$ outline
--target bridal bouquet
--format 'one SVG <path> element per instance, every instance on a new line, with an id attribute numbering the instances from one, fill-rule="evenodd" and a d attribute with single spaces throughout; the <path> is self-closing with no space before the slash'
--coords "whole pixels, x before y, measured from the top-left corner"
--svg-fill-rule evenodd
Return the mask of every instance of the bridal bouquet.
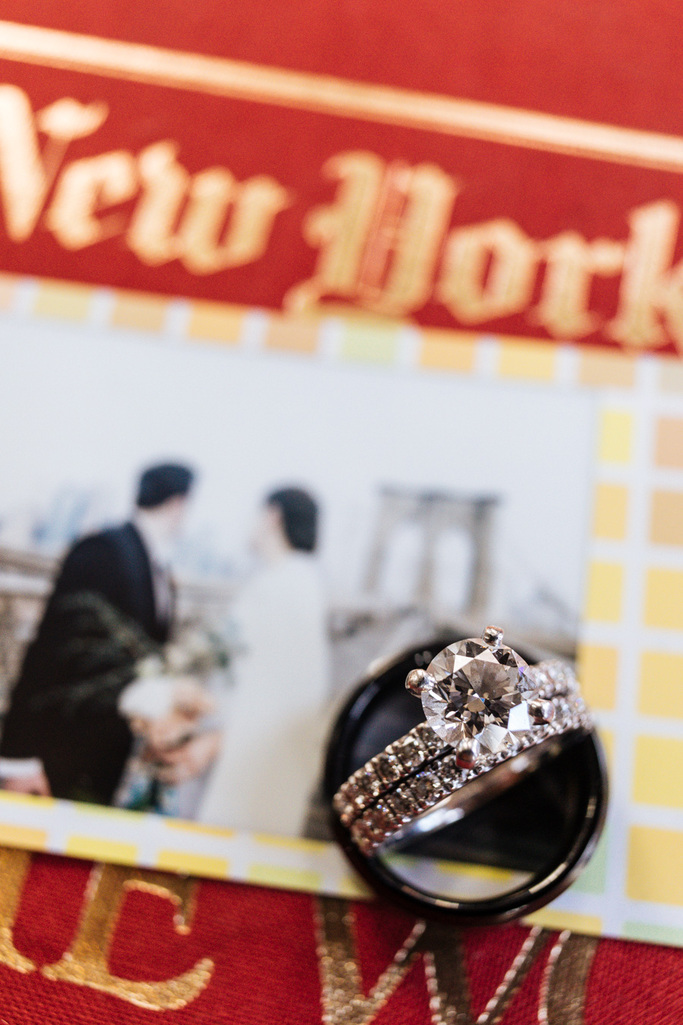
<path id="1" fill-rule="evenodd" d="M 155 653 L 148 655 L 135 664 L 135 679 L 123 690 L 118 703 L 119 712 L 128 720 L 136 741 L 116 796 L 116 805 L 139 810 L 156 810 L 168 814 L 179 814 L 178 791 L 180 783 L 201 775 L 217 752 L 220 736 L 215 678 L 218 673 L 224 681 L 233 654 L 230 647 L 219 634 L 194 628 L 186 630 L 177 638 Z"/>

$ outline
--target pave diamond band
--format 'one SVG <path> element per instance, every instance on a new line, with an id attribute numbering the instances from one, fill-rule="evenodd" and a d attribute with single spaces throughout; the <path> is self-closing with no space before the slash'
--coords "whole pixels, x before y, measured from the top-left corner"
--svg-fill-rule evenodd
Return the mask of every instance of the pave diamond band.
<path id="1" fill-rule="evenodd" d="M 470 639 L 448 647 L 433 660 L 426 672 L 420 670 L 409 673 L 406 685 L 420 695 L 429 718 L 367 762 L 340 787 L 333 800 L 333 808 L 359 850 L 366 855 L 414 834 L 443 826 L 512 784 L 546 757 L 554 756 L 564 740 L 591 730 L 592 718 L 581 696 L 575 674 L 569 665 L 556 659 L 529 666 L 514 652 L 501 644 L 502 632 L 489 627 L 482 640 Z"/>

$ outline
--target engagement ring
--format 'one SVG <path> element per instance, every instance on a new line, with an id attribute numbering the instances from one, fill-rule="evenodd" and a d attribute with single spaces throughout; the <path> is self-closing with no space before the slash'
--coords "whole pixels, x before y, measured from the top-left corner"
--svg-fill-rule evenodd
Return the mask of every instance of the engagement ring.
<path id="1" fill-rule="evenodd" d="M 514 650 L 502 643 L 503 630 L 490 626 L 480 638 L 468 638 L 448 646 L 433 659 L 426 669 L 413 669 L 406 678 L 406 688 L 421 699 L 426 719 L 351 775 L 334 796 L 333 808 L 358 850 L 366 856 L 420 833 L 432 832 L 458 819 L 519 781 L 521 777 L 594 728 L 571 666 L 555 659 L 529 666 Z"/>

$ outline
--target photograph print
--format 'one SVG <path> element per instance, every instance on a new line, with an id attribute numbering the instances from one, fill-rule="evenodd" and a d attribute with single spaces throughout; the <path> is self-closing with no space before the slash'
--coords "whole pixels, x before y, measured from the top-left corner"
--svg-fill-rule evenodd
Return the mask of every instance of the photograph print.
<path id="1" fill-rule="evenodd" d="M 325 837 L 319 786 L 325 745 L 336 712 L 372 662 L 443 631 L 465 637 L 499 621 L 511 643 L 573 657 L 582 595 L 594 442 L 594 410 L 590 393 L 535 384 L 464 380 L 443 373 L 317 361 L 265 352 L 162 344 L 110 329 L 24 320 L 18 346 L 10 313 L 0 338 L 6 372 L 0 382 L 0 424 L 20 445 L 3 445 L 0 508 L 0 786 L 6 791 L 155 813 L 209 825 L 279 835 Z"/>

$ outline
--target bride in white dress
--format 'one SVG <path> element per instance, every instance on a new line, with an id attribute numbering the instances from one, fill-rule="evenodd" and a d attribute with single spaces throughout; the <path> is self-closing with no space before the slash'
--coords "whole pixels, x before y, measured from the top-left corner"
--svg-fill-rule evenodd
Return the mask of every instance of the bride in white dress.
<path id="1" fill-rule="evenodd" d="M 329 696 L 329 653 L 324 596 L 315 554 L 318 512 L 314 499 L 301 489 L 287 488 L 273 493 L 266 499 L 253 543 L 263 562 L 232 608 L 240 652 L 233 663 L 234 679 L 222 748 L 212 769 L 197 817 L 206 824 L 278 834 L 297 835 L 303 830 L 309 799 L 319 777 L 326 724 L 325 706 Z"/>

